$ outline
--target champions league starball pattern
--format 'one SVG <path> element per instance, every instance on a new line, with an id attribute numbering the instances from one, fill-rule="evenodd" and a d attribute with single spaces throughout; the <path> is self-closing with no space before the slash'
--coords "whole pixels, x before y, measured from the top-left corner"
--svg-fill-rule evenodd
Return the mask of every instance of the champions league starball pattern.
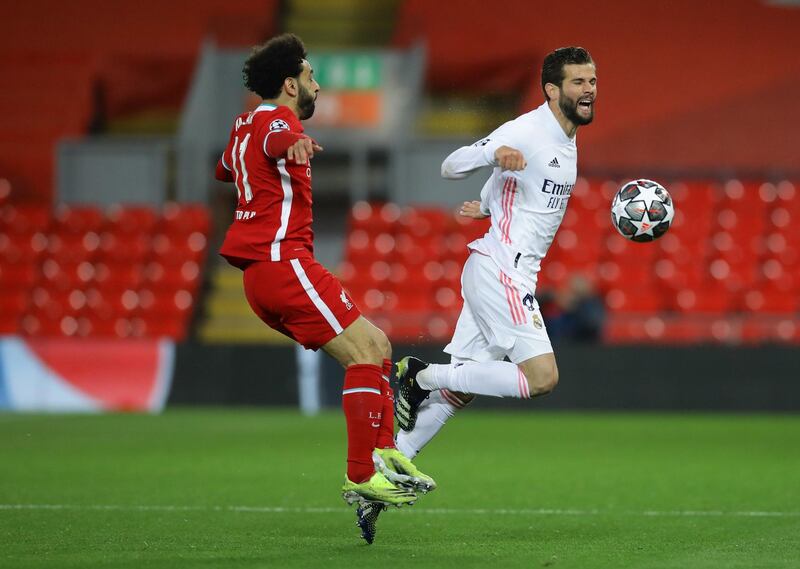
<path id="1" fill-rule="evenodd" d="M 651 180 L 639 179 L 623 184 L 612 200 L 611 215 L 612 223 L 616 230 L 625 238 L 637 242 L 645 242 L 652 241 L 662 236 L 670 228 L 674 215 L 674 206 L 669 192 L 661 185 Z"/>

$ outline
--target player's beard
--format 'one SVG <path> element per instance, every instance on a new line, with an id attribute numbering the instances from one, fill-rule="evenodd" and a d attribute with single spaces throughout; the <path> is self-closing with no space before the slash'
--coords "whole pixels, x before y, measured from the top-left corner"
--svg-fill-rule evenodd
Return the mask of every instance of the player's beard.
<path id="1" fill-rule="evenodd" d="M 300 120 L 305 120 L 310 118 L 313 116 L 315 109 L 315 96 L 302 85 L 299 85 L 297 104 Z"/>
<path id="2" fill-rule="evenodd" d="M 590 113 L 588 117 L 580 116 L 577 111 L 578 107 L 578 99 L 573 100 L 567 97 L 562 91 L 559 96 L 558 104 L 560 109 L 564 116 L 574 124 L 578 126 L 587 125 L 592 122 L 594 113 L 594 101 L 592 101 L 592 105 L 590 108 Z"/>

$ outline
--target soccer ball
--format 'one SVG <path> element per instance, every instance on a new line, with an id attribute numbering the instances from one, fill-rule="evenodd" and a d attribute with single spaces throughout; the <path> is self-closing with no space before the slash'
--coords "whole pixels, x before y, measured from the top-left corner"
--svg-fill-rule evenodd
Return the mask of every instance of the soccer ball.
<path id="1" fill-rule="evenodd" d="M 651 180 L 640 179 L 624 183 L 613 198 L 611 210 L 611 217 L 614 228 L 625 238 L 637 242 L 647 242 L 659 238 L 670 228 L 674 215 L 674 206 L 669 192 L 661 185 Z"/>

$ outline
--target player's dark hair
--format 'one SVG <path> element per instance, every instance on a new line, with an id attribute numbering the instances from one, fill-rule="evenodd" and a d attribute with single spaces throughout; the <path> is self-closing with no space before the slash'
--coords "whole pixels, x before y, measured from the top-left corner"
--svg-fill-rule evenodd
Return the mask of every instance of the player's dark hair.
<path id="1" fill-rule="evenodd" d="M 543 63 L 541 77 L 541 84 L 546 100 L 550 100 L 544 87 L 548 83 L 552 83 L 560 87 L 565 77 L 564 68 L 565 65 L 574 64 L 580 65 L 593 63 L 591 56 L 586 49 L 579 47 L 562 47 L 553 51 L 546 56 Z"/>
<path id="2" fill-rule="evenodd" d="M 302 62 L 308 55 L 301 39 L 293 34 L 287 33 L 272 38 L 263 45 L 255 47 L 246 61 L 243 68 L 244 83 L 246 87 L 264 99 L 272 99 L 278 97 L 285 79 L 289 77 L 298 78 L 302 71 Z"/>

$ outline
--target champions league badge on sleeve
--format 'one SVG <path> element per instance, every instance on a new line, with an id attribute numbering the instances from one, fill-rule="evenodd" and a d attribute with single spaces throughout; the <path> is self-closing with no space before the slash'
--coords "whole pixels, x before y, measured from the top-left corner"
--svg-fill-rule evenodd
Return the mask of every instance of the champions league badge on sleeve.
<path id="1" fill-rule="evenodd" d="M 283 130 L 289 130 L 289 126 L 287 122 L 281 119 L 276 119 L 270 123 L 269 129 L 270 131 Z"/>

